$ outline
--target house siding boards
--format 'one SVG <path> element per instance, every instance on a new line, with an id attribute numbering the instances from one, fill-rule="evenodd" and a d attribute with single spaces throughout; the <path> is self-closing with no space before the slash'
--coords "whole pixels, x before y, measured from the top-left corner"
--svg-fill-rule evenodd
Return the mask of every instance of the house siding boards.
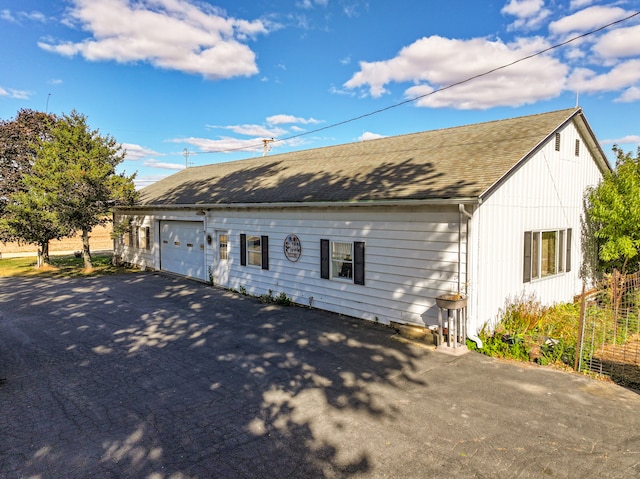
<path id="1" fill-rule="evenodd" d="M 465 273 L 464 256 L 458 266 L 458 210 L 453 207 L 393 208 L 359 208 L 353 207 L 336 212 L 323 208 L 296 211 L 266 210 L 258 217 L 250 211 L 209 210 L 206 220 L 206 233 L 214 238 L 217 231 L 223 230 L 229 233 L 228 277 L 224 281 L 226 287 L 237 290 L 243 289 L 253 295 L 284 293 L 298 303 L 308 305 L 311 297 L 313 307 L 370 320 L 405 322 L 421 325 L 426 323 L 434 324 L 438 321 L 434 297 L 457 289 L 459 267 Z M 320 275 L 320 239 L 344 242 L 361 241 L 365 243 L 365 285 L 334 279 L 322 279 Z M 242 266 L 240 255 L 240 234 L 269 237 L 269 271 L 256 266 Z M 301 241 L 302 253 L 298 261 L 292 262 L 285 258 L 283 251 L 283 240 L 291 233 L 296 234 Z M 206 262 L 215 272 L 217 259 L 216 244 L 206 246 Z M 157 216 L 146 219 L 160 221 Z"/>
<path id="2" fill-rule="evenodd" d="M 559 130 L 561 140 L 560 151 L 555 151 L 555 134 L 544 145 L 482 202 L 474 218 L 477 235 L 473 247 L 477 255 L 477 270 L 475 274 L 475 291 L 470 308 L 477 329 L 486 322 L 495 323 L 507 300 L 523 295 L 533 295 L 545 304 L 572 300 L 573 296 L 580 293 L 582 283 L 579 274 L 581 259 L 580 235 L 583 206 L 582 200 L 587 186 L 598 184 L 602 174 L 572 122 Z M 572 228 L 571 272 L 523 283 L 524 232 Z M 575 139 L 580 139 L 582 147 L 579 156 L 575 156 Z"/>
<path id="3" fill-rule="evenodd" d="M 477 331 L 486 322 L 492 322 L 509 297 L 533 291 L 545 303 L 569 300 L 579 290 L 580 218 L 584 188 L 596 184 L 609 166 L 580 109 L 562 111 L 494 122 L 213 165 L 184 170 L 142 190 L 139 206 L 118 209 L 115 216 L 138 215 L 137 221 L 154 226 L 153 250 L 144 254 L 149 267 L 159 267 L 158 225 L 161 220 L 203 221 L 203 235 L 213 238 L 205 247 L 205 269 L 218 285 L 258 295 L 284 293 L 298 303 L 365 319 L 427 325 L 437 323 L 436 296 L 460 290 L 468 295 L 469 331 Z M 524 231 L 569 228 L 573 230 L 572 272 L 523 283 Z M 364 284 L 321 277 L 321 240 L 364 244 Z M 268 242 L 268 269 L 241 264 L 240 235 L 264 237 Z M 291 233 L 301 240 L 302 256 L 294 263 L 284 256 L 283 241 Z M 218 262 L 218 233 L 228 233 L 228 261 Z M 135 263 L 137 251 L 122 249 L 123 259 Z M 555 132 L 561 133 L 561 151 L 555 151 Z M 578 157 L 575 153 L 575 139 L 582 140 Z"/>
<path id="4" fill-rule="evenodd" d="M 363 211 L 359 208 L 347 209 L 338 213 L 323 209 L 298 211 L 264 211 L 260 219 L 245 211 L 218 217 L 214 209 L 208 222 L 209 232 L 220 229 L 228 230 L 230 238 L 228 287 L 238 290 L 243 288 L 253 295 L 284 293 L 298 303 L 308 305 L 311 297 L 313 307 L 349 315 L 384 322 L 403 320 L 423 325 L 423 314 L 437 319 L 436 312 L 431 311 L 433 299 L 444 283 L 456 282 L 457 267 L 457 223 L 451 231 L 450 224 L 458 220 L 456 211 L 421 211 L 383 208 Z M 334 279 L 321 279 L 320 239 L 343 242 L 363 241 L 366 249 L 365 286 Z M 241 233 L 269 236 L 270 271 L 240 266 L 239 245 L 238 239 Z M 301 240 L 302 252 L 300 259 L 294 263 L 286 259 L 283 252 L 283 240 L 292 232 Z"/>
<path id="5" fill-rule="evenodd" d="M 115 239 L 114 244 L 114 253 L 128 262 L 139 266 L 143 268 L 150 267 L 154 267 L 155 263 L 153 253 L 153 246 L 157 234 L 154 230 L 153 223 L 145 213 L 138 214 L 128 214 L 125 218 L 131 220 L 131 227 L 136 229 L 149 227 L 149 250 L 138 244 L 132 246 L 125 240 L 125 236 L 121 236 Z"/>

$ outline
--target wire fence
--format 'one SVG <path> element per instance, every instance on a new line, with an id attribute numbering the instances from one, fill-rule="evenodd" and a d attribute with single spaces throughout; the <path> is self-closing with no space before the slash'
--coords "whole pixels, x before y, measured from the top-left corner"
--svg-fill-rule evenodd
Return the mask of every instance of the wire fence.
<path id="1" fill-rule="evenodd" d="M 634 389 L 640 389 L 640 323 L 638 318 L 640 311 L 640 273 L 625 275 L 615 271 L 597 282 L 596 287 L 581 297 L 581 321 L 578 347 L 577 370 L 585 372 L 589 371 L 596 374 L 609 376 L 615 382 Z"/>

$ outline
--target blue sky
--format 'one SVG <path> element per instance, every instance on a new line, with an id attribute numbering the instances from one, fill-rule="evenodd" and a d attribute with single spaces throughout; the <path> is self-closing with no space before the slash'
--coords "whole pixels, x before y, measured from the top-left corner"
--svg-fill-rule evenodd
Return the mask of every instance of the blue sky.
<path id="1" fill-rule="evenodd" d="M 263 155 L 263 139 L 274 138 L 269 154 L 312 148 L 574 107 L 577 99 L 607 154 L 614 143 L 634 152 L 640 140 L 640 15 L 504 69 L 443 91 L 437 90 L 517 60 L 640 12 L 640 0 L 451 0 L 261 0 L 0 0 L 0 119 L 11 119 L 22 107 L 62 114 L 76 110 L 86 115 L 90 126 L 114 137 L 128 152 L 121 170 L 138 173 L 137 184 L 142 187 L 185 167 L 185 148 L 193 166 Z M 371 113 L 418 97 L 422 98 L 376 114 Z M 364 118 L 331 127 L 360 116 Z"/>

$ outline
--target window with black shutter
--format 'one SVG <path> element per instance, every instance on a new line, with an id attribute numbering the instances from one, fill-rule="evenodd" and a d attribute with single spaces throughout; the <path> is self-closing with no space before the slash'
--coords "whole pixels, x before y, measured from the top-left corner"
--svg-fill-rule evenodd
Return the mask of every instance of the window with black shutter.
<path id="1" fill-rule="evenodd" d="M 268 236 L 264 235 L 261 238 L 261 266 L 263 270 L 269 270 L 269 249 Z"/>
<path id="2" fill-rule="evenodd" d="M 330 243 L 328 239 L 320 239 L 320 255 L 321 259 L 320 272 L 321 278 L 325 279 L 329 279 L 330 277 L 329 248 L 329 243 Z"/>
<path id="3" fill-rule="evenodd" d="M 320 276 L 324 279 L 334 279 L 342 281 L 348 281 L 361 285 L 365 285 L 365 242 L 357 242 L 332 241 L 325 239 L 320 239 Z"/>
<path id="4" fill-rule="evenodd" d="M 532 257 L 531 250 L 532 242 L 531 238 L 533 233 L 529 231 L 524 233 L 524 253 L 523 276 L 523 282 L 531 282 L 531 275 Z"/>
<path id="5" fill-rule="evenodd" d="M 247 235 L 245 234 L 240 234 L 240 262 L 241 266 L 246 266 L 247 264 L 247 256 L 246 239 Z"/>
<path id="6" fill-rule="evenodd" d="M 240 244 L 241 266 L 257 266 L 265 270 L 269 270 L 269 259 L 268 236 L 264 235 L 261 236 L 255 235 L 240 234 Z"/>
<path id="7" fill-rule="evenodd" d="M 354 268 L 354 284 L 365 285 L 365 242 L 354 242 L 354 256 L 353 254 L 354 262 L 353 264 Z"/>

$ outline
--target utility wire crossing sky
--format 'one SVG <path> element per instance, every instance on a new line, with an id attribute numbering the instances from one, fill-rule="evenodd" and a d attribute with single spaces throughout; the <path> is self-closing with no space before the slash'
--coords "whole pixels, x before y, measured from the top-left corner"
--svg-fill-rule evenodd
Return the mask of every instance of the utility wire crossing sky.
<path id="1" fill-rule="evenodd" d="M 271 154 L 525 115 L 581 105 L 606 152 L 614 143 L 626 150 L 635 150 L 640 140 L 638 108 L 640 93 L 640 0 L 532 0 L 433 2 L 407 0 L 397 3 L 362 0 L 296 0 L 275 2 L 170 0 L 21 0 L 0 3 L 0 50 L 4 65 L 0 77 L 0 118 L 12 119 L 21 107 L 61 114 L 77 110 L 87 116 L 90 126 L 116 138 L 128 152 L 122 167 L 128 172 L 137 171 L 140 188 L 185 167 L 262 155 L 266 148 Z"/>

